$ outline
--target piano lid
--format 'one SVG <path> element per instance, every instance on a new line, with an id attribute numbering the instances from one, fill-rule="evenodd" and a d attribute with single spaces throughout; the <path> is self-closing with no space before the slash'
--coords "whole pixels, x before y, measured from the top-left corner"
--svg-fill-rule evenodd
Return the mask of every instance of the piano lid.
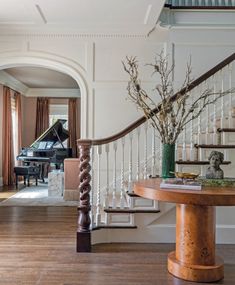
<path id="1" fill-rule="evenodd" d="M 31 148 L 38 149 L 50 149 L 54 147 L 60 143 L 63 149 L 64 147 L 62 143 L 69 137 L 69 133 L 68 130 L 64 129 L 63 126 L 66 122 L 68 120 L 61 119 L 59 119 L 50 127 L 35 141 L 30 145 Z"/>

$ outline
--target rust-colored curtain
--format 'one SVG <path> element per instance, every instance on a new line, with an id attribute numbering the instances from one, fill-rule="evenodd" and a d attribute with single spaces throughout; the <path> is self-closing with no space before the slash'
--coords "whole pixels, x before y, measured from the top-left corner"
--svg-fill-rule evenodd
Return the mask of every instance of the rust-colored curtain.
<path id="1" fill-rule="evenodd" d="M 10 185 L 14 183 L 14 157 L 13 136 L 12 118 L 11 103 L 11 92 L 9 87 L 4 86 L 3 89 L 3 144 L 2 148 L 3 152 L 3 184 L 6 185 Z"/>
<path id="2" fill-rule="evenodd" d="M 49 126 L 49 99 L 47 98 L 39 98 L 41 97 L 37 98 L 36 118 L 35 139 L 37 139 Z"/>
<path id="3" fill-rule="evenodd" d="M 77 98 L 70 98 L 68 104 L 69 108 L 68 109 L 68 119 L 69 137 L 69 147 L 73 148 L 72 149 L 72 153 L 73 157 L 77 157 L 77 147 L 76 143 L 77 137 Z"/>
<path id="4" fill-rule="evenodd" d="M 22 116 L 21 99 L 21 94 L 17 92 L 15 92 L 14 95 L 15 99 L 16 113 L 16 122 L 17 130 L 16 145 L 17 147 L 16 152 L 18 152 L 14 155 L 18 155 L 19 154 L 22 147 Z"/>

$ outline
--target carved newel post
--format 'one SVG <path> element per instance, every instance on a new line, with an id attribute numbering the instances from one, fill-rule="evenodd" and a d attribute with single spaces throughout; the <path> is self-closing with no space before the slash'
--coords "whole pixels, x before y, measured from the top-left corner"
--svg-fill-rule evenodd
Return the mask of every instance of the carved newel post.
<path id="1" fill-rule="evenodd" d="M 91 168 L 90 161 L 91 140 L 84 140 L 79 142 L 79 147 L 80 169 L 79 180 L 80 204 L 78 208 L 78 218 L 77 241 L 77 252 L 91 252 L 91 242 L 90 223 L 91 225 L 90 214 L 91 207 L 90 202 L 90 198 L 91 184 L 90 186 L 91 178 L 90 172 Z"/>

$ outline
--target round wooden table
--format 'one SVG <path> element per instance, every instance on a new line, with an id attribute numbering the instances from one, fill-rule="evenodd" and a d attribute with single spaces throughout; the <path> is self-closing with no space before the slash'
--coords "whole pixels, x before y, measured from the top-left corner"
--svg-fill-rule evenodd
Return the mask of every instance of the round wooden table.
<path id="1" fill-rule="evenodd" d="M 176 250 L 168 254 L 168 271 L 175 276 L 185 280 L 199 282 L 211 282 L 221 280 L 224 276 L 223 260 L 219 257 L 215 255 L 215 230 L 216 226 L 215 217 L 215 206 L 235 206 L 235 187 L 204 187 L 200 190 L 165 189 L 160 189 L 160 185 L 161 179 L 149 179 L 136 182 L 134 185 L 134 192 L 138 195 L 145 198 L 174 203 L 176 203 Z"/>

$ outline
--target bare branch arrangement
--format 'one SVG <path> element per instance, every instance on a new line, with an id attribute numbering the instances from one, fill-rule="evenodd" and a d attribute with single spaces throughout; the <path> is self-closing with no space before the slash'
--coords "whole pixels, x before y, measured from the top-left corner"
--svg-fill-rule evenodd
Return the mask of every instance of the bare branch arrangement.
<path id="1" fill-rule="evenodd" d="M 163 144 L 174 144 L 180 134 L 188 123 L 198 117 L 208 105 L 214 104 L 220 98 L 235 91 L 235 88 L 224 91 L 213 92 L 213 89 L 206 89 L 199 94 L 196 99 L 190 98 L 189 87 L 193 80 L 191 74 L 192 74 L 191 61 L 187 64 L 185 78 L 180 90 L 184 90 L 184 92 L 178 92 L 175 96 L 174 92 L 172 79 L 172 73 L 174 69 L 174 65 L 169 66 L 168 58 L 164 56 L 163 51 L 155 57 L 155 61 L 153 64 L 149 64 L 153 69 L 153 75 L 159 74 L 160 81 L 154 89 L 160 97 L 160 103 L 154 102 L 141 85 L 141 81 L 139 77 L 138 64 L 136 57 L 126 57 L 126 63 L 122 61 L 124 69 L 129 75 L 129 79 L 127 89 L 129 98 L 135 103 L 137 107 L 143 111 L 146 118 L 150 120 L 151 124 L 158 132 Z M 157 108 L 158 112 L 154 112 L 152 111 Z"/>

